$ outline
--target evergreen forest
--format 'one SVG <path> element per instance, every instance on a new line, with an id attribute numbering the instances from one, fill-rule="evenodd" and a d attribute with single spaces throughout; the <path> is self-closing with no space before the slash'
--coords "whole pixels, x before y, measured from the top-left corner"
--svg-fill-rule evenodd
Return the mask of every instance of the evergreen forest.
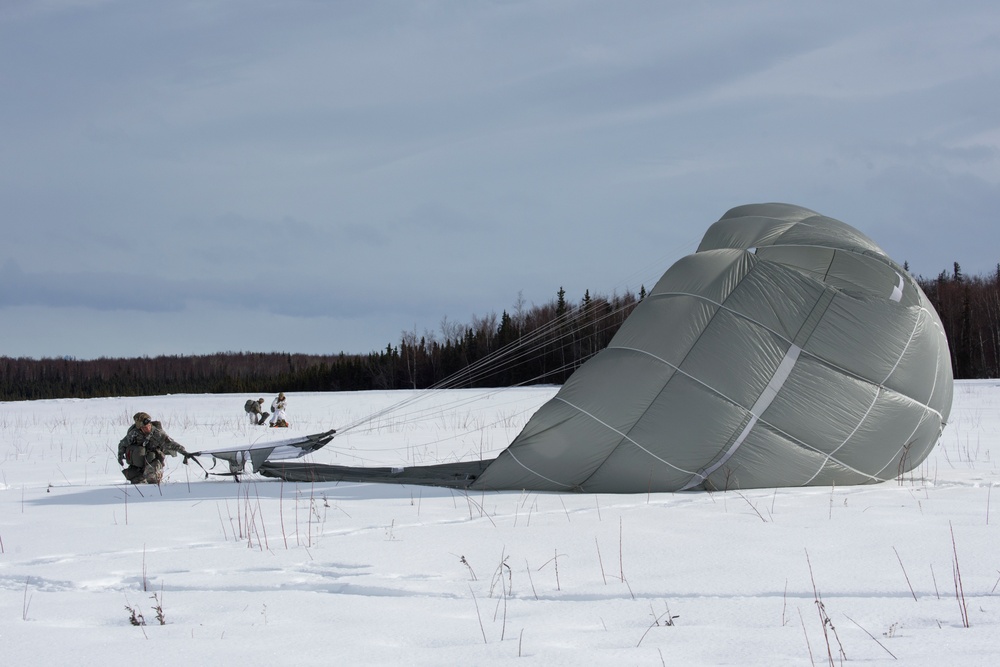
<path id="1" fill-rule="evenodd" d="M 279 392 L 378 390 L 560 384 L 581 364 L 606 346 L 633 308 L 645 297 L 645 291 L 607 296 L 586 294 L 577 302 L 570 301 L 561 287 L 552 301 L 530 308 L 519 302 L 513 310 L 474 317 L 465 325 L 442 320 L 439 332 L 402 332 L 399 342 L 366 354 L 309 355 L 286 352 L 222 352 L 210 355 L 94 359 L 45 358 L 41 359 L 0 357 L 0 400 L 18 400 L 156 395 L 182 393 L 232 393 L 256 396 Z M 957 262 L 951 272 L 943 271 L 935 278 L 916 278 L 940 316 L 951 348 L 952 366 L 956 379 L 1000 378 L 1000 263 L 992 276 L 966 277 Z"/>

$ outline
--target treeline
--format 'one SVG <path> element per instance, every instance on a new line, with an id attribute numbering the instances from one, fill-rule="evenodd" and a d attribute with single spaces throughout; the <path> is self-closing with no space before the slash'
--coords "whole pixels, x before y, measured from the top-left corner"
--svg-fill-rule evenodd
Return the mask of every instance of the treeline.
<path id="1" fill-rule="evenodd" d="M 152 358 L 40 359 L 0 357 L 0 400 L 156 395 L 178 393 L 237 393 L 249 396 L 279 392 L 330 391 L 442 387 L 487 387 L 542 383 L 561 384 L 578 366 L 605 347 L 645 293 L 592 297 L 588 291 L 579 302 L 569 302 L 562 287 L 552 302 L 528 308 L 519 302 L 511 312 L 475 317 L 466 325 L 442 321 L 439 332 L 403 332 L 399 343 L 368 354 L 308 355 L 303 354 L 230 352 L 195 356 L 160 356 Z M 941 318 L 950 345 L 953 369 L 956 379 L 1000 378 L 1000 264 L 993 276 L 964 277 L 957 262 L 950 273 L 943 271 L 935 278 L 916 278 Z"/>
<path id="2" fill-rule="evenodd" d="M 561 384 L 576 367 L 605 347 L 644 293 L 592 298 L 588 291 L 579 303 L 569 303 L 562 288 L 553 302 L 528 308 L 519 303 L 514 312 L 475 317 L 470 325 L 461 325 L 442 320 L 440 332 L 403 332 L 399 343 L 368 354 L 309 355 L 303 354 L 230 352 L 195 356 L 160 356 L 151 358 L 41 359 L 0 357 L 0 400 L 27 400 L 72 397 L 138 396 L 183 393 L 241 393 L 249 397 L 279 392 L 330 391 L 442 387 L 486 387 L 541 383 Z M 523 343 L 510 347 L 514 352 L 506 356 L 503 351 L 510 343 Z"/>
<path id="3" fill-rule="evenodd" d="M 952 367 L 956 379 L 1000 378 L 1000 263 L 991 276 L 969 277 L 963 275 L 960 265 L 956 262 L 951 273 L 943 271 L 934 279 L 917 278 L 918 282 L 939 314 L 950 345 Z"/>

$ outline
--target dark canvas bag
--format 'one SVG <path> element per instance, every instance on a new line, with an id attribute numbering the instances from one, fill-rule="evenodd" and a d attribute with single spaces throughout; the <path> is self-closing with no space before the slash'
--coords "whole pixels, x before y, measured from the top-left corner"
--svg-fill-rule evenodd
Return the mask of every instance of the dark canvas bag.
<path id="1" fill-rule="evenodd" d="M 146 458 L 147 450 L 143 443 L 136 443 L 128 446 L 126 450 L 126 460 L 130 465 L 142 469 L 146 464 Z"/>

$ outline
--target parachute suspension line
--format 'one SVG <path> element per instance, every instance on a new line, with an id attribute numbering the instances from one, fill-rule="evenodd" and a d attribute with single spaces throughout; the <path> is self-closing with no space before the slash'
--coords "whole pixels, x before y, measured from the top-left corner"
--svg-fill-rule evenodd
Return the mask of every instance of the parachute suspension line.
<path id="1" fill-rule="evenodd" d="M 448 403 L 439 406 L 429 411 L 425 410 L 415 411 L 413 421 L 426 418 L 430 418 L 466 404 L 475 402 L 485 395 L 494 395 L 518 387 L 534 384 L 553 373 L 568 370 L 573 365 L 568 363 L 560 367 L 508 387 L 492 388 L 487 389 L 478 396 L 458 398 Z M 410 396 L 373 414 L 358 420 L 340 429 L 341 434 L 354 430 L 363 425 L 384 417 L 389 414 L 395 414 L 414 403 L 423 401 L 431 396 L 433 392 L 442 389 L 455 388 L 457 387 L 439 384 L 417 392 L 415 392 Z M 480 376 L 472 376 L 476 379 Z M 455 385 L 460 386 L 461 382 Z"/>
<path id="2" fill-rule="evenodd" d="M 430 398 L 436 390 L 432 389 L 420 390 L 409 397 L 369 416 L 358 420 L 349 426 L 339 429 L 341 434 L 349 430 L 357 431 L 361 426 L 373 422 L 390 414 L 398 415 L 400 423 L 412 423 L 435 418 L 453 411 L 462 406 L 476 403 L 485 397 L 502 393 L 518 387 L 532 384 L 545 376 L 539 376 L 508 387 L 494 388 L 485 390 L 475 395 L 468 395 L 457 398 L 446 403 L 436 405 L 432 408 L 420 408 L 408 413 L 399 414 L 401 410 L 413 404 Z M 472 431 L 451 436 L 457 438 L 472 432 Z M 490 425 L 485 425 L 479 428 L 485 428 Z M 564 368 L 570 368 L 568 363 Z M 532 410 L 537 408 L 528 408 Z"/>
<path id="3" fill-rule="evenodd" d="M 413 423 L 433 419 L 466 405 L 475 404 L 487 395 L 497 394 L 500 390 L 491 390 L 486 394 L 467 395 L 462 398 L 448 402 L 444 408 L 439 405 L 426 409 L 417 409 L 412 412 L 400 414 L 397 403 L 397 409 L 393 414 L 398 416 L 399 423 Z M 519 415 L 532 408 L 528 408 L 516 414 Z M 463 435 L 473 432 L 477 429 L 460 434 Z M 493 424 L 488 424 L 479 428 L 484 428 Z M 360 427 L 354 426 L 355 431 Z M 370 418 L 364 421 L 372 421 Z M 431 390 L 422 390 L 426 392 Z"/>
<path id="4" fill-rule="evenodd" d="M 391 414 L 397 414 L 415 403 L 424 401 L 433 395 L 433 390 L 469 387 L 491 375 L 521 366 L 539 359 L 555 346 L 568 344 L 566 340 L 575 341 L 578 334 L 588 327 L 594 327 L 593 335 L 601 335 L 617 322 L 619 327 L 623 323 L 628 311 L 638 305 L 639 300 L 622 300 L 621 304 L 604 312 L 594 311 L 592 317 L 580 317 L 581 310 L 573 308 L 514 341 L 493 351 L 464 368 L 435 383 L 423 391 L 417 392 L 392 405 L 340 428 L 339 433 L 343 435 Z M 541 383 L 547 378 L 573 370 L 587 359 L 568 361 L 557 367 L 543 370 L 535 376 L 508 387 L 490 389 L 487 395 L 491 395 L 514 388 Z M 402 416 L 403 420 L 414 421 L 433 418 L 445 413 L 457 406 L 473 402 L 484 397 L 480 395 L 473 397 L 461 397 L 447 404 L 437 404 L 435 408 L 415 411 Z"/>
<path id="5" fill-rule="evenodd" d="M 456 383 L 471 383 L 500 371 L 515 367 L 521 363 L 538 359 L 547 347 L 553 344 L 550 336 L 564 327 L 568 321 L 575 317 L 576 312 L 568 311 L 527 335 L 494 351 L 436 384 L 432 388 L 449 388 Z M 591 324 L 605 324 L 597 333 L 608 330 L 607 321 L 617 316 L 628 307 L 634 307 L 634 303 L 628 303 L 601 315 L 596 316 L 592 321 L 579 323 L 574 327 L 561 332 L 562 337 L 573 337 Z M 567 364 L 559 368 L 546 372 L 550 375 L 564 370 L 571 366 Z"/>
<path id="6" fill-rule="evenodd" d="M 427 388 L 379 411 L 340 428 L 339 432 L 343 434 L 392 413 L 396 413 L 411 404 L 425 399 L 438 389 L 452 389 L 471 385 L 489 376 L 539 359 L 552 344 L 551 334 L 558 333 L 579 313 L 569 310 L 545 325 L 518 339 L 497 349 Z M 598 333 L 606 331 L 612 320 L 628 308 L 634 307 L 637 303 L 629 302 L 597 316 L 593 320 L 577 323 L 561 333 L 562 337 L 573 337 L 588 326 L 599 325 Z M 488 391 L 492 394 L 513 388 L 537 383 L 547 377 L 572 369 L 578 362 L 568 362 L 558 367 L 546 370 L 540 374 L 509 387 L 493 388 Z M 435 414 L 447 411 L 450 405 L 442 405 L 435 410 Z M 461 404 L 475 399 L 463 398 L 456 401 Z"/>

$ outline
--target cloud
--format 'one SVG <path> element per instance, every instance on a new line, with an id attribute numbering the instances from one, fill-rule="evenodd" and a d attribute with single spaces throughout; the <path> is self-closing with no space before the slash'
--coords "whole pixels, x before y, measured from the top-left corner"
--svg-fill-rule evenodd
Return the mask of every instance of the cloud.
<path id="1" fill-rule="evenodd" d="M 118 340 L 95 334 L 94 351 L 141 348 L 128 327 L 135 314 L 190 320 L 213 310 L 268 332 L 272 320 L 312 331 L 319 320 L 351 321 L 357 351 L 385 345 L 387 336 L 510 307 L 520 292 L 529 303 L 545 303 L 562 285 L 570 296 L 650 286 L 729 207 L 760 200 L 797 203 L 857 226 L 915 271 L 932 274 L 958 260 L 968 274 L 994 270 L 1000 233 L 988 222 L 1000 183 L 1000 131 L 994 118 L 1000 95 L 1000 43 L 993 30 L 1000 13 L 991 3 L 914 3 L 907 9 L 858 1 L 832 7 L 759 1 L 680 6 L 674 3 L 446 2 L 326 3 L 259 1 L 210 3 L 20 2 L 0 9 L 0 82 L 7 94 L 0 114 L 0 201 L 4 202 L 4 244 L 0 244 L 0 310 L 7 330 L 29 330 L 28 309 L 50 309 L 68 331 L 86 310 L 120 322 Z M 43 355 L 26 334 L 18 345 Z M 371 343 L 360 338 L 367 317 Z"/>

